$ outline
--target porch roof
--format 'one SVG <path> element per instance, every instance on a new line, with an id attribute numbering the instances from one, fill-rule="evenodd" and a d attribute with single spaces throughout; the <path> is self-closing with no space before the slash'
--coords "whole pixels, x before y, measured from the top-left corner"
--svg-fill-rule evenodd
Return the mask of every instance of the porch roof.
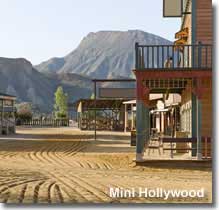
<path id="1" fill-rule="evenodd" d="M 116 99 L 95 99 L 97 100 L 91 99 L 81 99 L 77 101 L 72 105 L 74 106 L 79 110 L 94 109 L 116 109 L 120 108 L 123 104 L 124 100 Z"/>
<path id="2" fill-rule="evenodd" d="M 11 95 L 0 92 L 0 99 L 11 100 L 16 100 L 16 96 Z"/>

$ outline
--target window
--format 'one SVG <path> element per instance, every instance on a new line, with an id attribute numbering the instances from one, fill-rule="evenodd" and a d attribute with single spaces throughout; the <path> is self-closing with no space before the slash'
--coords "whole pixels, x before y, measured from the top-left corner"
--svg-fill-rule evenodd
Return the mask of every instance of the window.
<path id="1" fill-rule="evenodd" d="M 13 106 L 13 101 L 11 100 L 3 100 L 4 107 L 5 106 Z"/>

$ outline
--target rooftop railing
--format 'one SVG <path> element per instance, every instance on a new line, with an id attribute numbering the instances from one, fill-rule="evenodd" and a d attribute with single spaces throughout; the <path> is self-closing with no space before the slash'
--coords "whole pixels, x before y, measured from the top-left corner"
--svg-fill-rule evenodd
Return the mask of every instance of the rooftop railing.
<path id="1" fill-rule="evenodd" d="M 212 68 L 212 45 L 199 43 L 195 45 L 139 45 L 137 42 L 135 45 L 135 68 L 138 69 L 183 69 L 208 69 Z"/>

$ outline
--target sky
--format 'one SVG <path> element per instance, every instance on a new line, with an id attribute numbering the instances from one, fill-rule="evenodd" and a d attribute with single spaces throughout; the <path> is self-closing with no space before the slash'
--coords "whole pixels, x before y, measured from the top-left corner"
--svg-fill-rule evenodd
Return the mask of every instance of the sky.
<path id="1" fill-rule="evenodd" d="M 180 18 L 163 18 L 162 9 L 162 4 L 163 0 L 155 0 L 151 1 L 147 0 L 0 0 L 0 57 L 8 57 L 12 58 L 23 57 L 29 60 L 35 65 L 47 60 L 52 57 L 63 57 L 75 49 L 83 38 L 90 32 L 95 32 L 105 30 L 116 30 L 125 31 L 138 29 L 161 36 L 170 40 L 174 40 L 174 33 L 180 29 Z"/>

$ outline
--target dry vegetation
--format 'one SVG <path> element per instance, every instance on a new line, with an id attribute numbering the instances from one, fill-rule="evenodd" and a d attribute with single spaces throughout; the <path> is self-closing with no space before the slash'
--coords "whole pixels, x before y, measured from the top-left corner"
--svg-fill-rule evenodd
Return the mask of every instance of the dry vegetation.
<path id="1" fill-rule="evenodd" d="M 203 187 L 208 192 L 205 198 L 201 200 L 193 199 L 179 199 L 167 200 L 170 202 L 211 202 L 211 181 L 212 175 L 210 171 L 187 170 L 177 169 L 160 169 L 141 167 L 136 167 L 132 160 L 134 157 L 134 149 L 129 146 L 129 137 L 120 133 L 112 134 L 105 132 L 100 133 L 97 142 L 93 141 L 92 132 L 82 132 L 67 128 L 61 129 L 46 128 L 42 129 L 38 128 L 33 129 L 25 128 L 19 128 L 17 135 L 10 137 L 1 137 L 0 142 L 0 201 L 7 203 L 108 203 L 117 202 L 126 203 L 131 202 L 135 203 L 166 202 L 162 199 L 152 199 L 138 198 L 114 199 L 109 197 L 109 187 L 121 187 L 125 188 L 140 187 L 154 188 L 159 187 L 167 189 L 177 188 L 178 189 L 199 189 Z"/>

